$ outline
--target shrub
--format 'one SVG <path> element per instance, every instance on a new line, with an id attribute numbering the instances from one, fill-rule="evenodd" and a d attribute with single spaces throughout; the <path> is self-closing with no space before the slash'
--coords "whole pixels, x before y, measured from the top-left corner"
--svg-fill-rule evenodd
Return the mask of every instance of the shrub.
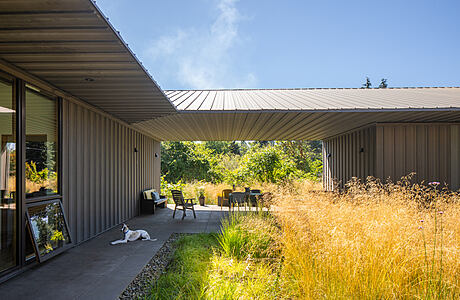
<path id="1" fill-rule="evenodd" d="M 31 161 L 30 163 L 26 162 L 25 165 L 25 176 L 28 181 L 39 184 L 43 184 L 46 180 L 47 181 L 51 174 L 51 176 L 52 176 L 51 172 L 46 168 L 43 169 L 39 171 L 37 171 L 37 167 L 35 162 Z"/>

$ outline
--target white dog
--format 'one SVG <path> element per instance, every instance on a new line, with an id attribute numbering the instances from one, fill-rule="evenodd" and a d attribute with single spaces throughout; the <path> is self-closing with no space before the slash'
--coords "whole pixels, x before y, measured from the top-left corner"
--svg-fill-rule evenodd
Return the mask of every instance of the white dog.
<path id="1" fill-rule="evenodd" d="M 123 224 L 123 226 L 121 230 L 124 234 L 124 239 L 111 242 L 112 246 L 113 245 L 121 243 L 126 243 L 129 241 L 131 242 L 139 239 L 144 240 L 155 241 L 158 239 L 151 239 L 147 231 L 143 230 L 130 230 L 126 224 Z"/>

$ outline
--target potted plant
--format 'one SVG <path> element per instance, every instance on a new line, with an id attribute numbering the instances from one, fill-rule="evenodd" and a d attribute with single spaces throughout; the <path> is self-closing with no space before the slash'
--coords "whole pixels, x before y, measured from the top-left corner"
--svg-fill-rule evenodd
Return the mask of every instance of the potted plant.
<path id="1" fill-rule="evenodd" d="M 199 202 L 200 206 L 205 206 L 205 198 L 204 187 L 199 187 L 197 191 Z"/>

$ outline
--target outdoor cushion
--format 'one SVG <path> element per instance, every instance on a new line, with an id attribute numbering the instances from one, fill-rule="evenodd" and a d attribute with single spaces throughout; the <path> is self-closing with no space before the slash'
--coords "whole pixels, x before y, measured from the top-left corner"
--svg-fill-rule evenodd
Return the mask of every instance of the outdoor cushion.
<path id="1" fill-rule="evenodd" d="M 151 196 L 154 201 L 158 201 L 160 200 L 160 196 L 158 192 L 155 191 L 151 193 Z"/>
<path id="2" fill-rule="evenodd" d="M 152 200 L 153 199 L 152 197 L 152 193 L 155 192 L 155 189 L 152 189 L 144 191 L 144 199 L 148 200 Z"/>

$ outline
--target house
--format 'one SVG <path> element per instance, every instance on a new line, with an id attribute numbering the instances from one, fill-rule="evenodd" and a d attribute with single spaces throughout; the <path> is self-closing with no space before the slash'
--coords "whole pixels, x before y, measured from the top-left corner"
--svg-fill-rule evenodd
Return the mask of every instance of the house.
<path id="1" fill-rule="evenodd" d="M 95 4 L 89 0 L 5 0 L 0 2 L 0 210 L 0 281 L 4 281 L 34 265 L 87 240 L 139 214 L 139 200 L 142 190 L 152 187 L 160 189 L 160 140 L 286 140 L 323 139 L 324 175 L 325 189 L 335 189 L 334 179 L 342 184 L 353 176 L 364 177 L 371 175 L 384 179 L 390 177 L 394 179 L 413 171 L 417 172 L 418 180 L 433 180 L 445 182 L 453 189 L 460 188 L 460 88 L 336 89 L 163 91 L 157 84 Z M 48 227 L 51 219 L 60 228 Z"/>

